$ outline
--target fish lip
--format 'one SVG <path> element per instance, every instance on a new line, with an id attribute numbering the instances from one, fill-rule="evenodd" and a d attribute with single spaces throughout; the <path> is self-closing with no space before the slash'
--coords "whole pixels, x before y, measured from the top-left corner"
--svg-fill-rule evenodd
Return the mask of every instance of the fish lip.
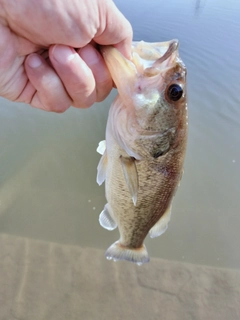
<path id="1" fill-rule="evenodd" d="M 113 81 L 120 94 L 124 96 L 131 101 L 130 96 L 130 92 L 134 90 L 135 84 L 135 80 L 137 77 L 137 72 L 136 67 L 132 61 L 123 56 L 119 50 L 113 46 L 100 46 L 100 51 L 102 55 L 106 65 L 111 75 Z M 126 80 L 128 84 L 128 93 L 126 93 Z"/>
<path id="2" fill-rule="evenodd" d="M 137 53 L 142 59 L 147 60 L 155 60 L 155 61 L 164 56 L 169 49 L 173 52 L 178 49 L 179 43 L 178 39 L 173 39 L 168 41 L 162 42 L 153 42 L 137 41 L 133 41 L 132 44 L 132 53 Z"/>
<path id="3" fill-rule="evenodd" d="M 162 57 L 161 57 L 157 60 L 156 61 L 153 65 L 154 66 L 158 66 L 156 65 L 160 64 L 166 60 L 175 53 L 178 49 L 179 45 L 179 41 L 176 39 L 172 39 L 174 40 L 169 41 L 169 46 L 167 50 Z"/>
<path id="4" fill-rule="evenodd" d="M 175 64 L 178 58 L 178 53 L 179 41 L 176 39 L 172 39 L 174 40 L 169 41 L 167 50 L 164 52 L 162 56 L 157 59 L 156 60 L 151 66 L 144 69 L 144 75 L 151 77 L 165 72 Z"/>

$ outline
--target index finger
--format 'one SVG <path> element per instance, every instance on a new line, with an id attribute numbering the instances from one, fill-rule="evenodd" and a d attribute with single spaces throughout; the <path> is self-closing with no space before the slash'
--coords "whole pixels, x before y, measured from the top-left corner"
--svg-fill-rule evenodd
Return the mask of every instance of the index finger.
<path id="1" fill-rule="evenodd" d="M 100 13 L 103 17 L 102 21 L 105 21 L 101 27 L 101 29 L 93 39 L 97 43 L 103 45 L 112 45 L 116 47 L 126 58 L 130 58 L 131 54 L 131 48 L 133 33 L 132 28 L 130 23 L 118 9 L 112 1 L 108 1 L 108 5 L 104 6 L 104 9 Z"/>

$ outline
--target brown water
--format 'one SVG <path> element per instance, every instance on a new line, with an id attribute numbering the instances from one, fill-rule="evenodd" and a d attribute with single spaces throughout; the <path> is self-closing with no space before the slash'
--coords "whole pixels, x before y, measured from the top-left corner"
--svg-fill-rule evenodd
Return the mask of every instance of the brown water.
<path id="1" fill-rule="evenodd" d="M 188 69 L 189 115 L 189 140 L 184 177 L 174 202 L 172 218 L 168 231 L 161 237 L 154 239 L 147 239 L 146 243 L 150 255 L 171 260 L 177 260 L 222 267 L 240 268 L 240 147 L 240 64 L 240 2 L 236 0 L 225 1 L 221 0 L 149 1 L 130 1 L 116 0 L 117 5 L 133 24 L 134 40 L 157 41 L 165 41 L 177 37 L 180 41 L 180 54 Z M 108 110 L 116 91 L 112 93 L 103 103 L 97 104 L 88 110 L 71 109 L 62 115 L 47 113 L 22 104 L 11 103 L 3 99 L 0 100 L 0 233 L 4 233 L 57 242 L 105 249 L 114 241 L 118 239 L 118 231 L 109 232 L 101 228 L 98 222 L 98 216 L 105 204 L 104 189 L 96 184 L 96 168 L 100 157 L 95 151 L 99 141 L 103 140 Z"/>

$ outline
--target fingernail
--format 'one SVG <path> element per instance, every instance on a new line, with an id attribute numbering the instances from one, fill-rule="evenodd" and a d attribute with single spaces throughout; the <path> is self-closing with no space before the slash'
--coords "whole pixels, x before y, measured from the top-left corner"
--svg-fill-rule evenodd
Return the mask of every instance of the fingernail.
<path id="1" fill-rule="evenodd" d="M 33 54 L 29 56 L 27 60 L 27 62 L 30 67 L 35 69 L 36 68 L 40 67 L 40 66 L 42 63 L 41 58 L 36 55 L 37 54 Z"/>
<path id="2" fill-rule="evenodd" d="M 61 45 L 55 45 L 52 51 L 52 53 L 54 57 L 59 63 L 63 64 L 74 58 L 74 56 L 76 53 L 74 49 L 67 46 Z"/>

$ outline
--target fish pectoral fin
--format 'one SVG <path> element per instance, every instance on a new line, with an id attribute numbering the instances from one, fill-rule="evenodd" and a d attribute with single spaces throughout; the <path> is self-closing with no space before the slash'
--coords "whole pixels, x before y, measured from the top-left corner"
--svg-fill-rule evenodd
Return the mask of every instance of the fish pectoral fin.
<path id="1" fill-rule="evenodd" d="M 183 169 L 180 176 L 178 184 L 178 188 L 180 186 L 181 180 L 184 173 L 184 169 Z"/>
<path id="2" fill-rule="evenodd" d="M 161 235 L 167 230 L 169 221 L 170 221 L 171 215 L 171 203 L 170 205 L 165 212 L 161 217 L 157 223 L 150 229 L 149 234 L 151 238 L 153 238 L 157 237 Z"/>
<path id="3" fill-rule="evenodd" d="M 105 255 L 108 260 L 112 260 L 113 258 L 113 261 L 124 260 L 133 262 L 138 264 L 139 265 L 149 262 L 149 258 L 148 253 L 144 244 L 141 247 L 137 248 L 132 248 L 125 246 L 124 246 L 119 242 L 121 241 L 117 241 L 111 245 L 107 250 L 105 254 Z"/>
<path id="4" fill-rule="evenodd" d="M 103 211 L 100 213 L 99 218 L 99 222 L 102 227 L 108 230 L 113 230 L 117 228 L 117 224 L 109 212 L 109 204 L 106 204 L 104 207 Z"/>
<path id="5" fill-rule="evenodd" d="M 99 154 L 103 155 L 106 149 L 106 140 L 101 140 L 103 141 L 100 141 L 96 150 Z"/>
<path id="6" fill-rule="evenodd" d="M 107 164 L 108 160 L 107 158 L 107 154 L 106 149 L 100 160 L 97 168 L 97 178 L 96 180 L 99 186 L 100 185 L 105 181 L 106 176 Z"/>
<path id="7" fill-rule="evenodd" d="M 138 175 L 135 160 L 136 162 L 135 158 L 131 157 L 125 157 L 121 156 L 120 158 L 122 166 L 125 179 L 126 182 L 130 193 L 132 197 L 132 200 L 135 207 L 137 202 L 138 186 Z"/>

